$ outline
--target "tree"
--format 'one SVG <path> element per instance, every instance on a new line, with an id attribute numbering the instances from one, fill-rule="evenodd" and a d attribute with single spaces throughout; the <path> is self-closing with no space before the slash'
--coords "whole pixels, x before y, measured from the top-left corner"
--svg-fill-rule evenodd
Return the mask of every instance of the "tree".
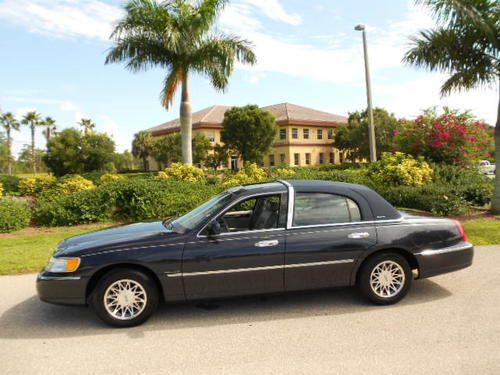
<path id="1" fill-rule="evenodd" d="M 223 128 L 221 132 L 221 140 L 227 148 L 235 150 L 245 162 L 254 162 L 258 164 L 262 163 L 264 155 L 270 150 L 275 140 L 278 130 L 275 118 L 272 113 L 261 109 L 255 105 L 249 105 L 242 107 L 234 107 L 224 113 Z"/>
<path id="2" fill-rule="evenodd" d="M 441 87 L 441 95 L 446 95 L 453 91 L 467 90 L 486 85 L 499 85 L 500 71 L 500 36 L 500 10 L 497 0 L 418 0 L 417 2 L 430 8 L 438 22 L 438 26 L 429 30 L 421 31 L 418 35 L 411 38 L 411 47 L 406 53 L 403 62 L 430 70 L 445 72 L 450 76 Z M 492 212 L 500 214 L 500 168 L 496 168 L 495 191 L 492 201 Z M 500 166 L 500 98 L 499 98 L 495 136 L 495 155 L 496 164 Z"/>
<path id="3" fill-rule="evenodd" d="M 114 154 L 115 146 L 113 141 L 105 134 L 94 133 L 82 134 L 75 129 L 70 128 L 62 131 L 56 135 L 51 137 L 47 144 L 47 153 L 44 157 L 44 161 L 55 176 L 61 176 L 66 174 L 70 174 L 99 171 L 110 171 L 110 166 L 114 159 Z"/>
<path id="4" fill-rule="evenodd" d="M 182 161 L 182 143 L 181 134 L 177 133 L 157 138 L 156 137 L 152 154 L 157 161 L 166 165 L 177 162 Z M 192 139 L 193 162 L 197 164 L 202 164 L 207 159 L 209 149 L 210 151 L 211 146 L 210 142 L 206 136 L 198 132 Z"/>
<path id="5" fill-rule="evenodd" d="M 367 110 L 363 111 L 357 111 L 349 114 L 348 122 L 347 126 L 338 128 L 334 138 L 334 146 L 347 154 L 350 159 L 369 159 L 370 153 L 368 138 L 368 125 Z M 394 134 L 398 128 L 398 119 L 386 110 L 382 108 L 375 108 L 373 112 L 374 121 L 377 125 L 376 139 L 377 159 L 381 156 L 383 152 L 389 152 L 394 151 L 395 147 L 394 140 Z"/>
<path id="6" fill-rule="evenodd" d="M 54 119 L 50 117 L 46 117 L 43 121 L 42 126 L 45 126 L 45 129 L 43 133 L 47 142 L 50 138 L 50 137 L 56 133 L 57 128 L 55 124 L 56 123 Z"/>
<path id="7" fill-rule="evenodd" d="M 209 151 L 212 147 L 211 148 L 211 143 L 207 136 L 201 133 L 197 133 L 192 139 L 193 159 L 194 164 L 203 164 L 206 160 L 208 156 Z"/>
<path id="8" fill-rule="evenodd" d="M 115 153 L 114 158 L 114 163 L 116 167 L 116 169 L 120 172 L 125 172 L 130 171 L 137 170 L 140 168 L 140 164 L 130 151 L 126 150 L 122 153 Z"/>
<path id="9" fill-rule="evenodd" d="M 35 133 L 36 127 L 42 125 L 41 115 L 35 111 L 31 111 L 26 113 L 21 122 L 24 126 L 25 125 L 29 127 L 31 132 L 31 149 L 32 153 L 31 157 L 32 163 L 32 172 L 37 174 L 37 164 L 35 154 Z"/>
<path id="10" fill-rule="evenodd" d="M 14 130 L 19 131 L 20 127 L 20 123 L 14 116 L 11 112 L 7 112 L 0 116 L 0 123 L 5 130 L 7 139 L 6 142 L 6 147 L 8 170 L 9 175 L 12 174 L 12 163 L 13 159 L 12 154 L 12 138 L 11 131 Z"/>
<path id="11" fill-rule="evenodd" d="M 154 144 L 154 140 L 150 132 L 144 131 L 135 134 L 132 144 L 132 154 L 136 157 L 141 158 L 143 163 L 143 170 L 146 171 L 148 170 L 148 157 L 152 155 Z"/>
<path id="12" fill-rule="evenodd" d="M 192 114 L 189 91 L 188 79 L 191 73 L 198 73 L 208 78 L 215 89 L 221 91 L 226 89 L 229 78 L 233 71 L 235 61 L 253 64 L 256 59 L 249 42 L 233 35 L 226 36 L 220 32 L 214 33 L 213 27 L 217 17 L 228 0 L 202 0 L 196 3 L 189 0 L 162 1 L 154 0 L 130 0 L 125 6 L 126 15 L 115 27 L 111 37 L 116 43 L 106 58 L 106 64 L 126 61 L 126 67 L 133 72 L 159 67 L 167 70 L 167 76 L 164 81 L 162 93 L 162 104 L 166 110 L 170 107 L 177 89 L 181 86 L 181 100 L 180 113 L 182 144 L 182 158 L 185 164 L 192 164 L 192 151 L 191 147 L 192 131 Z"/>
<path id="13" fill-rule="evenodd" d="M 213 153 L 212 153 L 207 156 L 206 165 L 211 168 L 217 170 L 220 166 L 227 165 L 228 157 L 228 152 L 225 146 L 218 144 L 216 144 L 213 149 Z"/>
<path id="14" fill-rule="evenodd" d="M 21 150 L 18 156 L 16 164 L 16 173 L 27 173 L 32 171 L 32 167 L 35 162 L 38 167 L 38 172 L 43 173 L 47 172 L 47 168 L 43 160 L 46 154 L 44 150 L 39 149 L 35 148 L 34 153 L 34 161 L 33 158 L 33 152 L 31 146 L 25 144 Z"/>
<path id="15" fill-rule="evenodd" d="M 83 130 L 84 134 L 88 134 L 94 131 L 96 126 L 94 122 L 90 119 L 86 118 L 82 118 L 78 124 L 79 125 L 83 128 Z"/>

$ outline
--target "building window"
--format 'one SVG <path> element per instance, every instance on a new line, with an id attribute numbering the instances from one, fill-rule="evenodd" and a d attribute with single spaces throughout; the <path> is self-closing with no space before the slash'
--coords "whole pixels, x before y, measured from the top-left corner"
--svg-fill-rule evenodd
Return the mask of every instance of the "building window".
<path id="1" fill-rule="evenodd" d="M 280 155 L 280 163 L 285 163 L 286 159 L 285 155 L 286 154 L 282 153 Z"/>
<path id="2" fill-rule="evenodd" d="M 275 164 L 275 158 L 273 154 L 269 155 L 269 164 L 270 166 L 274 166 Z"/>
<path id="3" fill-rule="evenodd" d="M 344 155 L 341 151 L 339 154 L 339 162 L 341 165 L 344 161 Z"/>
<path id="4" fill-rule="evenodd" d="M 322 129 L 318 129 L 317 132 L 317 139 L 319 140 L 323 139 L 323 131 Z"/>
<path id="5" fill-rule="evenodd" d="M 294 165 L 300 165 L 300 155 L 299 153 L 295 153 L 294 156 Z"/>
<path id="6" fill-rule="evenodd" d="M 292 128 L 292 139 L 298 139 L 298 129 L 296 128 Z"/>
<path id="7" fill-rule="evenodd" d="M 215 142 L 215 133 L 213 132 L 208 132 L 207 135 L 208 140 L 211 142 Z"/>
<path id="8" fill-rule="evenodd" d="M 282 140 L 286 140 L 286 129 L 280 129 L 279 134 L 279 139 Z"/>
<path id="9" fill-rule="evenodd" d="M 231 170 L 238 170 L 238 156 L 236 155 L 232 155 L 231 158 L 230 167 L 231 165 Z"/>
<path id="10" fill-rule="evenodd" d="M 319 164 L 324 164 L 324 153 L 319 153 Z"/>
<path id="11" fill-rule="evenodd" d="M 334 129 L 329 129 L 328 132 L 328 139 L 334 139 Z"/>
<path id="12" fill-rule="evenodd" d="M 311 163 L 311 155 L 310 153 L 306 153 L 305 156 L 305 161 L 306 165 L 310 165 Z"/>
<path id="13" fill-rule="evenodd" d="M 330 153 L 329 156 L 329 163 L 331 164 L 335 164 L 335 153 Z"/>
<path id="14" fill-rule="evenodd" d="M 309 129 L 303 129 L 303 138 L 305 139 L 309 139 Z"/>

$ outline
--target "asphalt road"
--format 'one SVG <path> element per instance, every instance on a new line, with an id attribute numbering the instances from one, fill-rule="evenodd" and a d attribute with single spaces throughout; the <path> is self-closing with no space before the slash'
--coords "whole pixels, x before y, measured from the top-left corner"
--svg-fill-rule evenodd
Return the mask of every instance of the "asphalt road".
<path id="1" fill-rule="evenodd" d="M 109 328 L 100 322 L 88 308 L 54 306 L 37 301 L 34 286 L 35 275 L 11 276 L 0 277 L 0 374 L 116 374 L 380 374 L 500 374 L 500 246 L 478 247 L 472 268 L 426 280 L 415 281 L 413 289 L 404 301 L 395 306 L 377 307 L 365 303 L 354 289 L 315 292 L 267 298 L 248 298 L 222 301 L 203 305 L 189 304 L 161 307 L 154 317 L 143 326 L 121 330 Z"/>

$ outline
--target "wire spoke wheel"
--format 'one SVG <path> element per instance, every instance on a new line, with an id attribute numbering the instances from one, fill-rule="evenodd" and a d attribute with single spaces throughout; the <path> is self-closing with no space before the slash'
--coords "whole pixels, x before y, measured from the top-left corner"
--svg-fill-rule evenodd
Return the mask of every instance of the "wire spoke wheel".
<path id="1" fill-rule="evenodd" d="M 371 272 L 369 280 L 370 287 L 376 295 L 382 298 L 391 298 L 400 293 L 404 286 L 405 282 L 405 273 L 401 265 L 391 260 L 384 260 L 376 265 Z"/>
<path id="2" fill-rule="evenodd" d="M 122 279 L 111 284 L 104 293 L 104 306 L 108 314 L 114 318 L 120 320 L 130 320 L 139 316 L 144 310 L 147 304 L 147 294 L 143 286 L 137 281 L 129 279 Z"/>

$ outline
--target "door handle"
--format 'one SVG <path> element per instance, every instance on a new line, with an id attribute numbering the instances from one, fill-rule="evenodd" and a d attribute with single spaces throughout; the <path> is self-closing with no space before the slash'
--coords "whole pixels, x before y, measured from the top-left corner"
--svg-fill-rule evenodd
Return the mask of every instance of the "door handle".
<path id="1" fill-rule="evenodd" d="M 355 233 L 349 233 L 347 237 L 351 239 L 358 239 L 371 237 L 369 236 L 371 235 L 367 232 L 357 232 Z"/>
<path id="2" fill-rule="evenodd" d="M 265 241 L 260 241 L 255 243 L 254 246 L 257 247 L 270 247 L 275 246 L 279 244 L 279 241 L 277 240 L 263 240 Z"/>

